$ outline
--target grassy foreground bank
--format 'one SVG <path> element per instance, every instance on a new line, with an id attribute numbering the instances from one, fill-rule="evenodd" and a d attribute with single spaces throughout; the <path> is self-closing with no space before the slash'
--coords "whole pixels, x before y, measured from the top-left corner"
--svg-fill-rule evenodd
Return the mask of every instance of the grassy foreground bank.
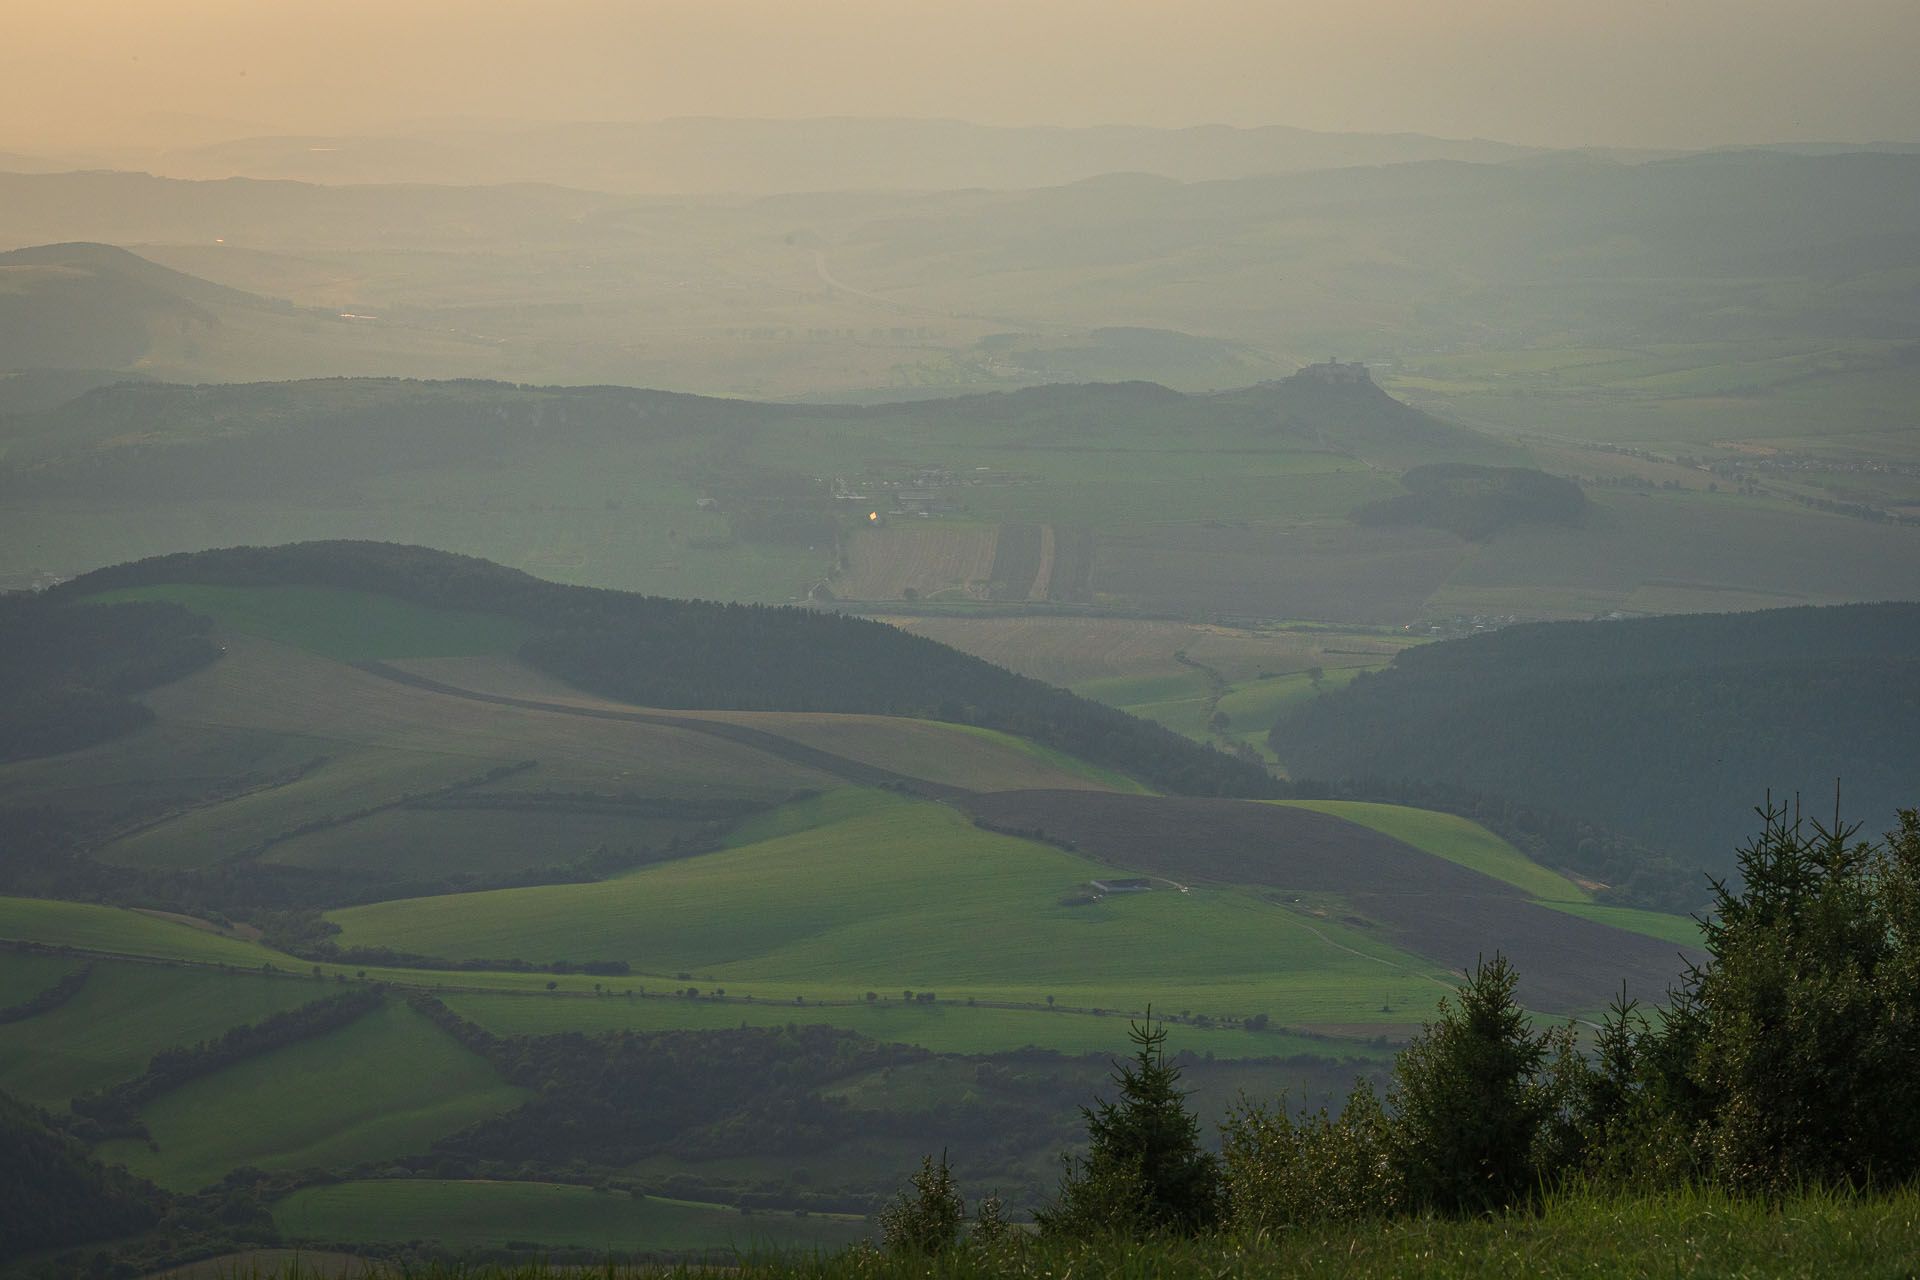
<path id="1" fill-rule="evenodd" d="M 729 1258 L 719 1265 L 559 1267 L 503 1264 L 369 1263 L 362 1274 L 370 1280 L 542 1280 L 557 1276 L 658 1277 L 732 1276 L 744 1280 L 888 1280 L 893 1277 L 1016 1277 L 1022 1280 L 1065 1280 L 1068 1276 L 1135 1278 L 1262 1277 L 1421 1278 L 1605 1276 L 1680 1277 L 1913 1277 L 1920 1266 L 1920 1188 L 1875 1193 L 1807 1192 L 1775 1202 L 1704 1189 L 1653 1195 L 1576 1194 L 1555 1197 L 1542 1211 L 1466 1220 L 1421 1219 L 1297 1229 L 1258 1239 L 1219 1237 L 1194 1241 L 1049 1243 L 1024 1240 L 981 1254 L 964 1249 L 936 1258 L 887 1255 L 864 1247 L 798 1258 Z M 308 1279 L 324 1272 L 292 1265 L 277 1271 L 209 1264 L 186 1274 Z"/>

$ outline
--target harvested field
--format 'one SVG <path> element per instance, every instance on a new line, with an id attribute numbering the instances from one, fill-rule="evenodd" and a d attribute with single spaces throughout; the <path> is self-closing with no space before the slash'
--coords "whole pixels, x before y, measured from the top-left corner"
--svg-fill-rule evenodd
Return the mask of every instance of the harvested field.
<path id="1" fill-rule="evenodd" d="M 1218 672 L 1230 683 L 1254 680 L 1263 675 L 1284 675 L 1317 666 L 1326 670 L 1383 664 L 1403 645 L 1392 637 L 1308 631 L 1266 631 L 1143 619 L 1028 616 L 991 618 L 881 617 L 882 621 L 948 645 L 1024 675 L 1069 687 L 1112 678 L 1175 675 L 1193 670 L 1175 659 L 1176 652 Z M 1123 705 L 1094 690 L 1077 690 L 1111 705 Z"/>
<path id="2" fill-rule="evenodd" d="M 1090 584 L 1099 598 L 1199 616 L 1331 621 L 1372 625 L 1403 623 L 1417 616 L 1429 596 L 1470 556 L 1470 546 L 1453 535 L 1425 529 L 1343 526 L 1279 526 L 1217 527 L 1195 525 L 1168 527 L 1130 536 L 1101 537 Z"/>
<path id="3" fill-rule="evenodd" d="M 1472 611 L 1501 591 L 1512 597 L 1566 595 L 1618 609 L 1648 588 L 1663 588 L 1645 601 L 1689 611 L 1800 604 L 1920 598 L 1920 529 L 1785 508 L 1763 500 L 1724 495 L 1603 491 L 1589 494 L 1593 510 L 1584 529 L 1542 528 L 1508 531 L 1477 547 L 1437 600 Z"/>
<path id="4" fill-rule="evenodd" d="M 1040 526 L 1041 540 L 1039 565 L 1026 598 L 1033 601 L 1044 601 L 1050 599 L 1058 542 L 1055 528 L 1050 525 Z"/>
<path id="5" fill-rule="evenodd" d="M 1657 1001 L 1682 969 L 1676 946 L 1538 905 L 1513 886 L 1344 819 L 1295 807 L 1227 800 L 1026 792 L 970 797 L 960 803 L 966 812 L 1003 829 L 1044 830 L 1049 838 L 1069 840 L 1082 853 L 1121 868 L 1186 881 L 1259 885 L 1289 893 L 1338 895 L 1359 915 L 1386 927 L 1394 944 L 1456 971 L 1497 950 L 1513 961 L 1520 975 L 1519 998 L 1537 1011 L 1568 1012 L 1603 1007 L 1625 980 L 1630 996 Z"/>
<path id="6" fill-rule="evenodd" d="M 781 740 L 762 742 L 762 749 L 796 760 L 814 760 L 823 767 L 843 768 L 793 751 L 818 751 L 855 764 L 967 790 L 992 790 L 1109 785 L 1113 780 L 1099 770 L 1005 735 L 982 734 L 960 727 L 906 718 L 851 714 L 677 710 L 662 714 L 676 722 L 727 725 Z M 573 691 L 559 682 L 507 660 L 453 659 L 381 664 L 425 681 L 445 684 L 482 697 L 506 697 L 598 714 L 631 714 L 640 709 Z"/>
<path id="7" fill-rule="evenodd" d="M 988 598 L 996 557 L 997 528 L 992 526 L 933 524 L 862 528 L 850 539 L 847 573 L 833 584 L 834 593 L 842 598 L 858 600 L 901 599 L 909 587 L 923 597 Z"/>
<path id="8" fill-rule="evenodd" d="M 573 789 L 611 788 L 655 795 L 689 794 L 770 798 L 835 785 L 836 777 L 742 744 L 639 719 L 598 719 L 570 713 L 569 709 L 502 705 L 406 685 L 286 647 L 248 637 L 232 637 L 221 661 L 146 697 L 163 719 L 323 736 L 396 748 L 480 757 L 485 761 L 539 759 L 547 782 Z"/>

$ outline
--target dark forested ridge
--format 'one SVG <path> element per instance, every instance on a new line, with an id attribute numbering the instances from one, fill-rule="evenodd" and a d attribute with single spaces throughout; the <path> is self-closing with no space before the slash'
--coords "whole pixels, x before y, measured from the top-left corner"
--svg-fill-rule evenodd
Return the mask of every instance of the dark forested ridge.
<path id="1" fill-rule="evenodd" d="M 1390 779 L 1484 793 L 1594 821 L 1671 852 L 1686 865 L 1724 870 L 1746 824 L 1723 798 L 1771 787 L 1776 797 L 1804 794 L 1810 812 L 1830 812 L 1837 778 L 1847 812 L 1892 818 L 1920 768 L 1920 604 L 1880 604 L 1607 622 L 1535 624 L 1406 651 L 1389 668 L 1282 717 L 1269 741 L 1296 775 Z"/>
<path id="2" fill-rule="evenodd" d="M 1587 498 L 1576 483 L 1529 468 L 1479 466 L 1461 463 L 1442 463 L 1416 467 L 1401 478 L 1409 493 L 1367 505 L 1352 513 L 1356 523 L 1388 525 L 1411 524 L 1447 530 L 1467 539 L 1483 539 L 1507 526 L 1517 524 L 1579 524 L 1586 516 Z"/>
<path id="3" fill-rule="evenodd" d="M 53 1126 L 47 1115 L 0 1092 L 0 1264 L 38 1250 L 133 1234 L 156 1224 L 164 1212 L 167 1198 L 150 1185 L 118 1168 L 106 1168 L 90 1157 L 82 1144 Z"/>
<path id="4" fill-rule="evenodd" d="M 525 642 L 521 658 L 577 686 L 654 707 L 861 713 L 929 717 L 1002 729 L 1184 794 L 1276 795 L 1280 787 L 1264 770 L 1189 741 L 1176 733 L 884 624 L 804 609 L 676 600 L 551 583 L 476 558 L 380 543 L 320 542 L 273 548 L 240 548 L 160 557 L 88 573 L 47 593 L 64 601 L 119 587 L 172 583 L 259 586 L 282 584 L 318 585 L 390 595 L 429 607 L 495 613 L 534 621 L 549 630 Z"/>
<path id="5" fill-rule="evenodd" d="M 152 713 L 127 696 L 177 678 L 215 659 L 218 650 L 207 637 L 209 622 L 175 605 L 153 602 L 68 605 L 42 596 L 0 594 L 0 761 L 56 753 L 90 745 L 147 723 Z"/>

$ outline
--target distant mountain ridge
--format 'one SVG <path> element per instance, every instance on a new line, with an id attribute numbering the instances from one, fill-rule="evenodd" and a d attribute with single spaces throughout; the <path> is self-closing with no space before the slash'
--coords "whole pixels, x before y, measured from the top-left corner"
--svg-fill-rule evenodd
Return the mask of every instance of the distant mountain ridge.
<path id="1" fill-rule="evenodd" d="M 109 493 L 152 498 L 312 491 L 390 472 L 478 462 L 494 465 L 599 439 L 666 440 L 704 432 L 754 432 L 796 420 L 904 418 L 1015 430 L 1038 447 L 1096 438 L 1115 413 L 1151 413 L 1172 429 L 1192 434 L 1253 428 L 1302 447 L 1406 466 L 1443 458 L 1475 459 L 1493 448 L 1485 438 L 1396 401 L 1363 376 L 1335 383 L 1313 373 L 1213 395 L 1185 395 L 1151 383 L 1055 384 L 997 393 L 867 407 L 773 404 L 626 387 L 528 387 L 495 382 L 340 379 L 189 387 L 166 383 L 130 383 L 94 389 L 50 410 L 0 420 L 7 456 L 0 464 L 0 493 Z"/>
<path id="2" fill-rule="evenodd" d="M 1219 125 L 1174 129 L 1119 125 L 1083 127 L 982 125 L 954 119 L 838 117 L 792 120 L 678 116 L 647 123 L 558 123 L 492 130 L 447 130 L 398 135 L 258 136 L 171 150 L 130 153 L 123 162 L 169 176 L 200 179 L 242 176 L 335 184 L 404 183 L 483 185 L 533 182 L 633 194 L 737 193 L 762 195 L 797 191 L 1007 189 L 1056 185 L 1104 173 L 1138 171 L 1189 181 L 1434 159 L 1497 163 L 1544 153 L 1543 149 L 1479 139 L 1445 139 L 1410 133 L 1333 133 L 1279 126 L 1247 128 Z"/>

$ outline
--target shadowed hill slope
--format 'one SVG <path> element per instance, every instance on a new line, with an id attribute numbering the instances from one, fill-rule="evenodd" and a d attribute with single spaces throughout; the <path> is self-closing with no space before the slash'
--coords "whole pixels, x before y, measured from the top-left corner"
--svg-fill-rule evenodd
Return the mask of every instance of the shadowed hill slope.
<path id="1" fill-rule="evenodd" d="M 1753 822 L 1727 799 L 1805 794 L 1808 813 L 1830 814 L 1836 778 L 1844 813 L 1884 826 L 1911 797 L 1911 781 L 1920 768 L 1920 604 L 1891 603 L 1603 622 L 1534 624 L 1405 651 L 1387 669 L 1285 714 L 1270 735 L 1271 746 L 1298 775 L 1400 779 L 1478 790 L 1592 820 L 1665 848 L 1690 865 L 1724 871 Z"/>
<path id="2" fill-rule="evenodd" d="M 223 324 L 222 314 L 236 312 L 287 313 L 290 306 L 161 267 L 125 250 L 102 244 L 80 242 L 38 246 L 0 253 L 0 373 L 39 368 L 100 369 L 131 366 L 144 358 L 161 336 L 205 336 Z"/>

